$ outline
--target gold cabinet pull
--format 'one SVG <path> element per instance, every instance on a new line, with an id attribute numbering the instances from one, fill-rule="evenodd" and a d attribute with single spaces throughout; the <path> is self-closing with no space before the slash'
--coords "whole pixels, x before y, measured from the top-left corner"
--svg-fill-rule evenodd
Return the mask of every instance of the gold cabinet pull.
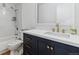
<path id="1" fill-rule="evenodd" d="M 47 44 L 47 48 L 49 49 L 50 48 Z"/>
<path id="2" fill-rule="evenodd" d="M 50 48 L 52 52 L 53 48 L 53 47 Z"/>

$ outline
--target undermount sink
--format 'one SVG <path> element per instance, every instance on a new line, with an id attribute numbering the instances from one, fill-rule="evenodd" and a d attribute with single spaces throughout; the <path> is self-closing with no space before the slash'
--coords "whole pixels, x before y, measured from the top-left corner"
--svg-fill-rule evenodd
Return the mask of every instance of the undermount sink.
<path id="1" fill-rule="evenodd" d="M 48 32 L 44 33 L 44 34 L 56 36 L 66 38 L 70 38 L 70 35 L 65 33 L 61 33 L 53 32 Z"/>

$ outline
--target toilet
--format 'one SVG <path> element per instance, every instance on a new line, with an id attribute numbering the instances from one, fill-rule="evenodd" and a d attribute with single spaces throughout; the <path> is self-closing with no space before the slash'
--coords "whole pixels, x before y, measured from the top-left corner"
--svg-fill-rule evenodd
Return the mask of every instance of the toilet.
<path id="1" fill-rule="evenodd" d="M 12 50 L 11 51 L 10 55 L 21 55 L 23 52 L 23 41 L 21 40 L 15 39 L 17 40 L 14 40 L 10 43 L 8 43 L 8 49 Z"/>

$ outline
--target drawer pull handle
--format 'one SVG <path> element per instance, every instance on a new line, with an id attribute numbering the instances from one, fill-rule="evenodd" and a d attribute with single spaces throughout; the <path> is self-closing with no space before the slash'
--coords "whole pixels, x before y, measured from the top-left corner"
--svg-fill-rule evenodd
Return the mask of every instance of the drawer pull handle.
<path id="1" fill-rule="evenodd" d="M 49 49 L 50 48 L 47 44 L 47 48 Z"/>
<path id="2" fill-rule="evenodd" d="M 53 50 L 53 47 L 49 48 L 52 50 Z"/>

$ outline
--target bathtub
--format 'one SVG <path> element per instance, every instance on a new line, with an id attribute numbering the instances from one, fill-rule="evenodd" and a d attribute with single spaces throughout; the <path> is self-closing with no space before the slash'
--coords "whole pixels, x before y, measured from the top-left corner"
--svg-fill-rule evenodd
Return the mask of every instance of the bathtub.
<path id="1" fill-rule="evenodd" d="M 16 37 L 14 36 L 8 36 L 6 37 L 0 37 L 0 55 L 1 53 L 1 52 L 7 49 L 8 45 L 8 43 L 12 42 L 12 41 L 16 40 Z"/>

